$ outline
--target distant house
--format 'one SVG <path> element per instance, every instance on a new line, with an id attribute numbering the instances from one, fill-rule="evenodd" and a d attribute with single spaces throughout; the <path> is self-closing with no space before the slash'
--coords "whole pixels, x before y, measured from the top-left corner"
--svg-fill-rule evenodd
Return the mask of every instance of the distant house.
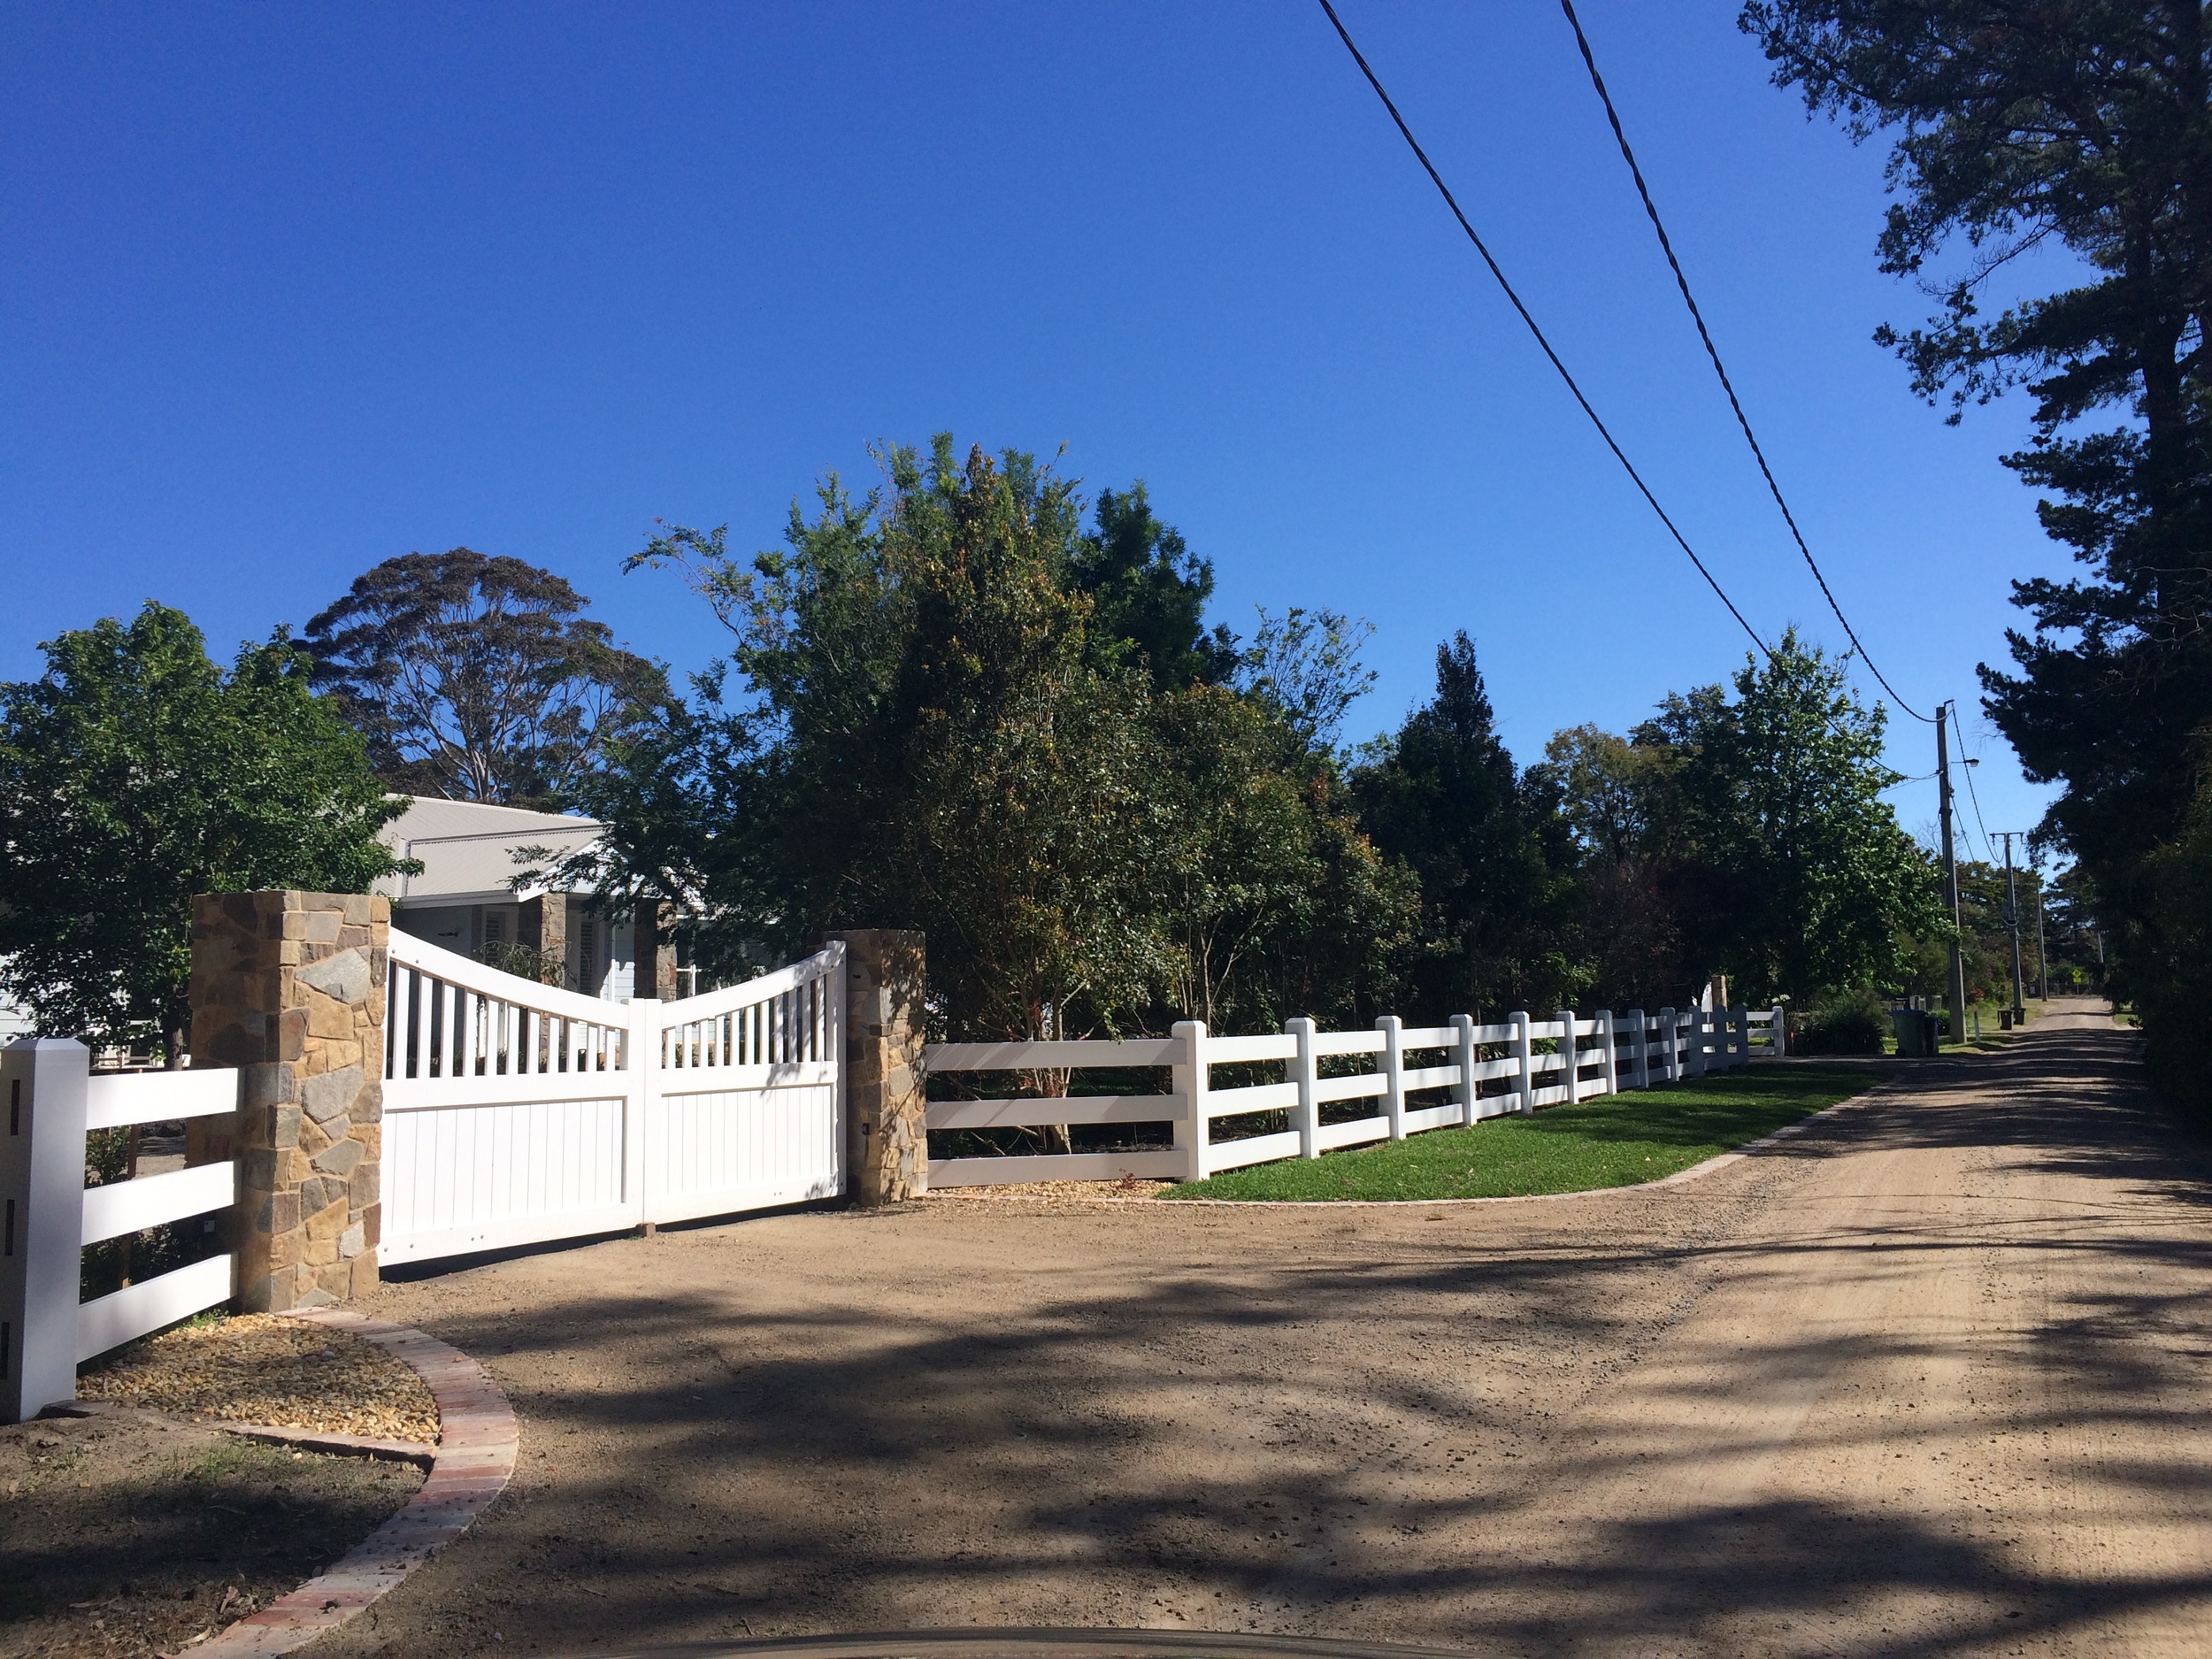
<path id="1" fill-rule="evenodd" d="M 523 952 L 535 953 L 548 972 L 557 964 L 564 987 L 613 1001 L 626 1001 L 637 995 L 636 942 L 640 918 L 627 906 L 609 906 L 590 891 L 510 885 L 524 867 L 514 856 L 523 848 L 545 848 L 557 857 L 586 849 L 606 826 L 589 818 L 431 797 L 416 797 L 403 814 L 385 827 L 380 836 L 398 859 L 419 861 L 421 873 L 382 878 L 373 890 L 392 898 L 394 926 L 452 951 L 503 966 L 531 966 Z M 677 980 L 674 949 L 667 930 L 648 912 L 642 918 L 657 938 L 648 996 L 673 997 Z"/>

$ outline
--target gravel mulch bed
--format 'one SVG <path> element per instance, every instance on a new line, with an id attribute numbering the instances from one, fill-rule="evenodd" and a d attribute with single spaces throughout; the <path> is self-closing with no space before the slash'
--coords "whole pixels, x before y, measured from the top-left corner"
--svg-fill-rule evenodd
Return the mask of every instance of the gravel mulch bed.
<path id="1" fill-rule="evenodd" d="M 79 1397 L 114 1401 L 184 1418 L 264 1425 L 379 1439 L 434 1442 L 439 1437 L 438 1416 L 429 1391 L 417 1373 L 370 1342 L 325 1326 L 266 1315 L 247 1315 L 177 1328 L 123 1350 L 101 1368 L 79 1377 Z"/>
<path id="2" fill-rule="evenodd" d="M 1110 1181 L 1063 1180 L 933 1189 L 926 1195 L 929 1199 L 956 1202 L 985 1202 L 993 1201 L 1109 1202 L 1151 1201 L 1177 1183 L 1126 1177 Z"/>
<path id="3" fill-rule="evenodd" d="M 147 1659 L 177 1651 L 264 1607 L 326 1567 L 406 1502 L 423 1483 L 423 1472 L 407 1462 L 303 1453 L 247 1442 L 219 1429 L 122 1407 L 90 1417 L 48 1419 L 0 1427 L 0 1652 L 12 1659 Z"/>

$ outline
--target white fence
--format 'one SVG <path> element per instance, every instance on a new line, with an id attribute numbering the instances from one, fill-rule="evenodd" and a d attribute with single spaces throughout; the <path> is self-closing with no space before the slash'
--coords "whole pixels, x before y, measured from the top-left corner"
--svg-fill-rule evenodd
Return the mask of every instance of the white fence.
<path id="1" fill-rule="evenodd" d="M 237 1106 L 238 1072 L 217 1069 L 91 1076 L 88 1050 L 71 1040 L 25 1040 L 0 1050 L 0 1082 L 6 1094 L 6 1136 L 0 1140 L 0 1420 L 14 1421 L 73 1396 L 76 1363 L 228 1299 L 232 1295 L 233 1256 L 219 1254 L 83 1303 L 79 1301 L 81 1252 L 87 1247 L 234 1205 L 234 1164 L 227 1161 L 90 1187 L 84 1187 L 88 1132 L 231 1113 Z"/>
<path id="2" fill-rule="evenodd" d="M 844 1185 L 841 1087 L 844 945 L 741 986 L 675 1002 L 617 1004 L 522 979 L 396 931 L 391 934 L 383 1100 L 383 1210 L 380 1260 L 388 1265 L 838 1195 Z"/>
<path id="3" fill-rule="evenodd" d="M 1734 1068 L 1755 1057 L 1779 1057 L 1784 1024 L 1780 1009 L 1751 1012 L 1740 1005 L 1730 1010 L 1601 1011 L 1586 1020 L 1565 1010 L 1546 1022 L 1517 1012 L 1502 1023 L 1479 1025 L 1463 1015 L 1444 1026 L 1413 1028 L 1387 1015 L 1372 1030 L 1320 1033 L 1310 1019 L 1291 1019 L 1281 1034 L 1218 1038 L 1198 1022 L 1180 1022 L 1168 1039 L 932 1044 L 925 1052 L 929 1073 L 1167 1069 L 1167 1093 L 932 1101 L 926 1119 L 930 1131 L 1115 1125 L 1172 1125 L 1171 1148 L 931 1159 L 932 1187 L 1134 1177 L 1194 1180 L 1233 1168 L 1365 1144 Z M 1287 1113 L 1286 1130 L 1217 1141 L 1213 1126 L 1224 1119 L 1276 1110 Z M 1215 1088 L 1215 1066 L 1280 1064 L 1282 1079 Z M 1324 1106 L 1371 1101 L 1373 1110 L 1349 1120 L 1324 1123 Z M 1362 1069 L 1323 1071 L 1328 1060 L 1357 1062 Z"/>

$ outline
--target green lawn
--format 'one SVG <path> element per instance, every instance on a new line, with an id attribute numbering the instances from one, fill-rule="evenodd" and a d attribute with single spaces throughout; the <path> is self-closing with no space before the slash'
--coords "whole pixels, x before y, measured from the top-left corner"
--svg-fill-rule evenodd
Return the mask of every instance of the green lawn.
<path id="1" fill-rule="evenodd" d="M 1418 1200 L 1540 1194 L 1631 1185 L 1664 1177 L 1862 1092 L 1879 1079 L 1869 1071 L 1841 1067 L 1755 1065 L 1723 1078 L 1600 1098 L 1596 1101 L 1486 1121 L 1473 1128 L 1432 1130 L 1396 1143 L 1333 1152 L 1314 1161 L 1290 1160 L 1238 1170 L 1170 1188 L 1161 1196 L 1243 1200 Z"/>

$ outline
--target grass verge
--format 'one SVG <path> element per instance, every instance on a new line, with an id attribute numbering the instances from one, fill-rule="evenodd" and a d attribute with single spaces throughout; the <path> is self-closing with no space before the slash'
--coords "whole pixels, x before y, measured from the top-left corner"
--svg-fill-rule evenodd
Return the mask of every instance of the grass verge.
<path id="1" fill-rule="evenodd" d="M 1487 1121 L 1474 1127 L 1430 1131 L 1395 1143 L 1331 1153 L 1316 1161 L 1290 1160 L 1235 1171 L 1170 1188 L 1160 1196 L 1259 1201 L 1424 1200 L 1541 1194 L 1615 1187 L 1660 1179 L 1758 1138 L 1874 1086 L 1879 1075 L 1857 1068 L 1786 1065 L 1755 1067 L 1716 1079 L 1601 1097 L 1595 1101 Z"/>

